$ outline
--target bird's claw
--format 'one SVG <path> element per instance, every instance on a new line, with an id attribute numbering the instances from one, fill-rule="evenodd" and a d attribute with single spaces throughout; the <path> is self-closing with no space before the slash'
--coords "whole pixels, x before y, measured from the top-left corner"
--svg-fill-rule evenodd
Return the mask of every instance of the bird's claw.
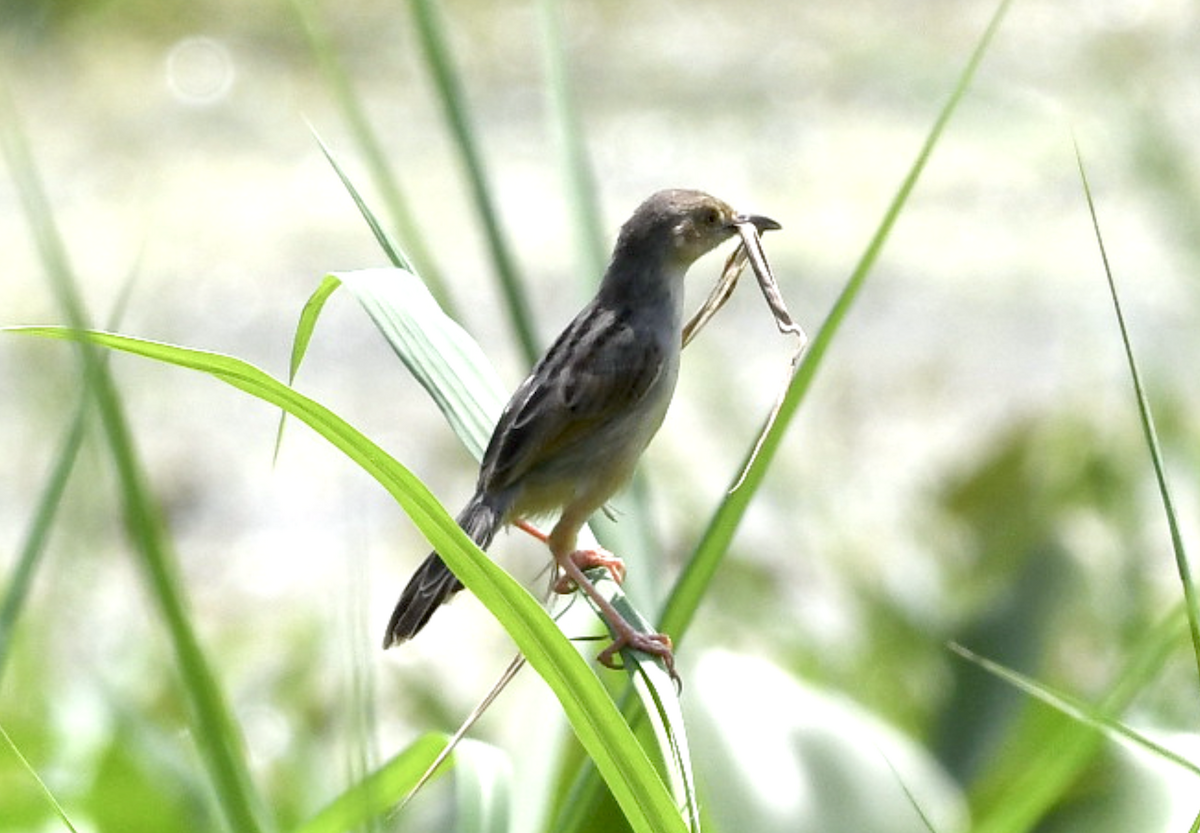
<path id="1" fill-rule="evenodd" d="M 644 633 L 632 630 L 626 633 L 619 633 L 614 641 L 596 657 L 599 662 L 610 669 L 621 670 L 623 666 L 616 663 L 615 658 L 618 653 L 628 648 L 642 652 L 661 659 L 673 682 L 679 687 L 680 679 L 675 669 L 672 640 L 666 633 Z"/>
<path id="2" fill-rule="evenodd" d="M 573 551 L 570 558 L 580 570 L 586 570 L 597 567 L 602 567 L 608 570 L 614 581 L 619 585 L 623 584 L 626 570 L 623 560 L 612 553 L 602 549 L 582 549 Z M 568 576 L 564 574 L 558 578 L 554 585 L 554 591 L 560 594 L 569 594 L 575 590 L 575 582 Z"/>

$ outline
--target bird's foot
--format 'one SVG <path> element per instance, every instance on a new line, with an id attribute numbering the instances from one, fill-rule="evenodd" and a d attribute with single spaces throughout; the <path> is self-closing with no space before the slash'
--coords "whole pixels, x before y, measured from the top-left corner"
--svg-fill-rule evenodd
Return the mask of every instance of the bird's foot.
<path id="1" fill-rule="evenodd" d="M 679 677 L 675 669 L 672 641 L 668 635 L 661 633 L 645 633 L 636 630 L 622 619 L 620 623 L 624 628 L 612 622 L 618 638 L 597 656 L 597 661 L 609 668 L 618 670 L 623 667 L 615 662 L 616 654 L 627 648 L 639 651 L 660 658 L 672 680 L 678 683 Z"/>
<path id="2" fill-rule="evenodd" d="M 614 641 L 596 657 L 600 663 L 609 668 L 618 669 L 623 667 L 616 662 L 616 655 L 623 650 L 630 649 L 642 652 L 660 659 L 677 687 L 681 684 L 674 665 L 673 645 L 669 636 L 659 633 L 645 633 L 638 630 L 625 619 L 608 598 L 601 594 L 583 571 L 590 566 L 603 566 L 610 570 L 618 582 L 624 577 L 624 566 L 619 558 L 603 550 L 578 550 L 555 557 L 564 575 L 556 587 L 578 587 L 591 599 L 615 636 Z"/>
<path id="3" fill-rule="evenodd" d="M 599 549 L 580 549 L 571 553 L 569 557 L 572 563 L 581 571 L 599 567 L 607 569 L 616 583 L 620 585 L 624 581 L 626 569 L 622 559 L 607 550 Z M 565 573 L 558 578 L 554 585 L 555 593 L 566 594 L 573 592 L 576 587 L 576 581 L 569 575 Z"/>

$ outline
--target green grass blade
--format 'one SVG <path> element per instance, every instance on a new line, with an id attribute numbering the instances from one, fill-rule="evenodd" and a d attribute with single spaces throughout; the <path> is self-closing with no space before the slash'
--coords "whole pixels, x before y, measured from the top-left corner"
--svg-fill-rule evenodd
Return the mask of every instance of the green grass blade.
<path id="1" fill-rule="evenodd" d="M 1145 439 L 1151 457 L 1159 492 L 1169 529 L 1175 561 L 1183 591 L 1192 645 L 1198 674 L 1200 674 L 1200 605 L 1166 475 L 1162 454 L 1152 413 L 1136 362 L 1113 274 L 1103 239 L 1092 194 L 1077 142 L 1075 146 L 1076 159 L 1079 171 L 1126 357 Z"/>
<path id="2" fill-rule="evenodd" d="M 314 128 L 309 126 L 323 154 L 350 195 L 361 215 L 367 223 L 377 241 L 393 266 L 416 272 L 415 268 L 403 250 L 389 238 L 378 219 L 329 148 Z M 436 297 L 443 296 L 441 303 L 444 308 L 449 309 L 444 300 L 445 292 L 440 292 L 435 284 L 430 284 L 430 290 Z"/>
<path id="3" fill-rule="evenodd" d="M 677 642 L 682 639 L 727 550 L 751 500 L 765 477 L 787 430 L 814 377 L 829 346 L 857 297 L 950 119 L 970 85 L 1012 1 L 1001 0 L 914 161 L 876 231 L 825 321 L 811 343 L 783 399 L 776 421 L 763 439 L 758 455 L 746 469 L 741 486 L 727 495 L 712 518 L 691 559 L 669 597 L 660 624 Z"/>
<path id="4" fill-rule="evenodd" d="M 1101 747 L 1102 735 L 1088 725 L 1052 713 L 1057 720 L 1034 724 L 1028 738 L 1016 737 L 1010 742 L 1011 754 L 993 760 L 990 771 L 972 787 L 973 833 L 1024 833 L 1033 829 L 1046 814 L 1068 791 Z M 1177 650 L 1186 628 L 1186 619 L 1177 607 L 1146 634 L 1110 688 L 1093 709 L 1095 715 L 1111 718 L 1121 713 L 1159 672 L 1170 656 Z"/>
<path id="5" fill-rule="evenodd" d="M 444 308 L 453 310 L 453 302 L 446 283 L 429 251 L 425 248 L 412 211 L 388 163 L 383 146 L 366 116 L 358 96 L 354 92 L 312 0 L 292 0 L 291 4 L 328 83 L 365 161 L 373 183 L 380 193 L 394 225 L 411 250 L 415 262 Z"/>
<path id="6" fill-rule="evenodd" d="M 340 280 L 355 296 L 401 360 L 435 402 L 456 434 L 476 459 L 481 459 L 507 397 L 498 377 L 478 344 L 457 323 L 444 313 L 418 277 L 410 272 L 393 269 L 369 269 L 335 274 L 331 277 Z"/>
<path id="7" fill-rule="evenodd" d="M 465 169 L 471 194 L 484 229 L 492 260 L 505 302 L 510 323 L 527 360 L 531 365 L 541 353 L 528 300 L 503 231 L 498 210 L 495 206 L 487 180 L 482 156 L 475 139 L 475 133 L 470 123 L 463 86 L 454 67 L 436 0 L 410 0 L 424 58 L 431 74 L 457 149 Z"/>
<path id="8" fill-rule="evenodd" d="M 53 338 L 79 340 L 207 373 L 272 405 L 286 409 L 339 449 L 386 488 L 460 579 L 510 634 L 532 667 L 542 676 L 557 696 L 572 727 L 615 795 L 632 828 L 639 833 L 657 831 L 681 833 L 687 828 L 657 772 L 598 679 L 538 602 L 513 578 L 478 549 L 420 481 L 390 455 L 328 409 L 248 363 L 229 356 L 102 332 L 82 332 L 60 327 L 20 327 L 9 331 Z"/>
<path id="9" fill-rule="evenodd" d="M 446 735 L 431 732 L 418 739 L 370 775 L 356 783 L 312 817 L 294 829 L 291 833 L 339 833 L 364 827 L 372 820 L 390 811 L 413 787 L 422 777 L 429 765 L 437 758 L 447 741 Z"/>
<path id="10" fill-rule="evenodd" d="M 378 243 L 393 266 L 415 273 L 415 268 L 404 250 L 391 240 L 359 191 L 316 130 L 309 126 L 323 154 L 348 192 Z M 327 276 L 305 304 L 293 340 L 289 369 L 289 383 L 294 383 L 305 355 L 317 322 L 326 302 L 342 283 L 335 276 Z M 274 455 L 278 457 L 286 421 L 286 413 L 282 413 L 278 427 Z M 441 295 L 440 307 L 447 310 L 446 303 L 449 299 L 444 292 L 439 292 L 437 285 L 426 283 L 425 288 L 436 296 Z M 295 0 L 297 7 L 301 7 L 308 0 Z"/>
<path id="11" fill-rule="evenodd" d="M 289 385 L 294 382 L 307 351 L 319 317 L 327 301 L 341 285 L 341 280 L 332 274 L 324 278 L 318 287 L 309 298 L 301 312 L 293 342 L 289 365 Z"/>
<path id="12" fill-rule="evenodd" d="M 166 627 L 195 724 L 192 733 L 224 815 L 232 828 L 249 833 L 262 829 L 262 804 L 252 785 L 242 743 L 221 690 L 191 626 L 160 509 L 148 485 L 116 387 L 98 351 L 89 343 L 81 342 L 82 387 L 93 395 L 119 484 L 126 528 L 139 560 L 139 565 Z M 58 304 L 75 333 L 85 328 L 89 318 L 26 140 L 19 129 L 15 110 L 0 77 L 0 141 Z"/>
<path id="13" fill-rule="evenodd" d="M 335 276 L 327 276 L 309 298 L 302 310 L 293 339 L 293 343 L 290 356 L 288 382 L 293 385 L 304 359 L 318 320 L 327 301 L 342 284 Z M 288 413 L 282 411 L 278 423 L 273 454 L 273 459 L 277 462 L 281 448 Z"/>
<path id="14" fill-rule="evenodd" d="M 0 736 L 13 755 L 17 758 L 20 765 L 31 777 L 36 784 L 55 814 L 63 823 L 66 828 L 74 833 L 76 829 L 70 820 L 65 811 L 53 794 L 38 775 L 36 771 L 20 750 L 0 723 Z"/>
<path id="15" fill-rule="evenodd" d="M 294 336 L 288 382 L 293 384 L 326 301 L 345 283 L 403 363 L 434 400 L 461 441 L 475 458 L 480 460 L 505 400 L 500 381 L 478 344 L 443 311 L 420 278 L 407 270 L 379 268 L 327 275 L 305 304 Z M 281 416 L 280 435 L 284 424 Z"/>
<path id="16" fill-rule="evenodd" d="M 1117 738 L 1126 740 L 1147 751 L 1200 777 L 1200 766 L 1177 753 L 1164 747 L 1131 727 L 1117 720 L 1080 699 L 1051 687 L 979 655 L 957 644 L 950 644 L 950 648 L 961 657 L 1067 716 L 1090 727 L 1102 730 Z"/>
<path id="17" fill-rule="evenodd" d="M 659 659 L 651 661 L 642 654 L 622 650 L 622 661 L 631 673 L 633 692 L 622 710 L 631 726 L 644 736 L 643 725 L 647 719 L 654 747 L 659 752 L 664 778 L 692 833 L 699 831 L 700 812 L 684 718 L 676 685 Z M 625 619 L 637 629 L 646 632 L 653 632 L 653 626 L 631 602 L 606 570 L 593 570 L 592 580 Z M 587 820 L 577 814 L 572 821 L 563 820 L 555 827 L 561 831 L 579 829 Z M 640 711 L 633 708 L 634 702 L 640 704 Z"/>

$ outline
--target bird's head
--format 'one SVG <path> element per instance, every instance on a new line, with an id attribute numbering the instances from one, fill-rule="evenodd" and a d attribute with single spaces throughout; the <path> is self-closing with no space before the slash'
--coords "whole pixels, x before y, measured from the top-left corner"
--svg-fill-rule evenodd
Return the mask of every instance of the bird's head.
<path id="1" fill-rule="evenodd" d="M 725 202 L 704 192 L 694 190 L 672 189 L 657 192 L 643 202 L 621 229 L 617 249 L 652 259 L 657 256 L 687 268 L 697 259 L 734 235 L 739 224 L 752 223 L 760 232 L 781 227 L 777 222 L 764 216 L 739 214 Z"/>

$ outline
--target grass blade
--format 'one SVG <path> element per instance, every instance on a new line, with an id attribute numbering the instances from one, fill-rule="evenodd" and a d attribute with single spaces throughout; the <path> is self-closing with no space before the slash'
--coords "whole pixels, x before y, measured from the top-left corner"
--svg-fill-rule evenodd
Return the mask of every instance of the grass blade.
<path id="1" fill-rule="evenodd" d="M 293 343 L 290 356 L 288 382 L 293 385 L 305 356 L 317 323 L 327 301 L 341 285 L 341 281 L 333 276 L 327 276 L 309 298 L 302 310 L 293 339 Z M 282 410 L 277 428 L 272 460 L 277 463 L 282 446 L 283 437 L 287 419 L 287 412 Z"/>
<path id="2" fill-rule="evenodd" d="M 1071 718 L 1090 727 L 1102 730 L 1117 738 L 1126 740 L 1200 777 L 1200 766 L 1152 740 L 1136 730 L 1077 698 L 1048 686 L 977 654 L 953 642 L 949 648 L 963 658 Z"/>
<path id="3" fill-rule="evenodd" d="M 53 794 L 38 775 L 35 769 L 21 752 L 2 725 L 0 723 L 0 738 L 18 760 L 20 765 L 31 777 L 36 784 L 55 814 L 63 823 L 67 829 L 75 833 L 76 829 L 70 820 L 65 811 Z"/>
<path id="4" fill-rule="evenodd" d="M 1075 146 L 1076 159 L 1106 278 L 1116 316 L 1133 386 L 1144 436 L 1152 461 L 1159 492 L 1169 529 L 1175 561 L 1183 591 L 1192 645 L 1198 674 L 1200 674 L 1200 606 L 1168 482 L 1152 413 L 1135 359 L 1127 327 L 1101 231 L 1092 194 L 1077 142 Z"/>
<path id="5" fill-rule="evenodd" d="M 1053 713 L 1059 720 L 1034 726 L 1032 735 L 1026 742 L 1018 738 L 1012 745 L 1014 753 L 992 762 L 992 770 L 973 786 L 971 799 L 975 821 L 972 833 L 1016 833 L 1032 830 L 1054 804 L 1066 793 L 1098 751 L 1103 736 L 1089 726 Z M 1109 689 L 1093 709 L 1094 715 L 1111 718 L 1122 712 L 1164 665 L 1168 657 L 1176 651 L 1186 628 L 1186 621 L 1180 609 L 1176 608 L 1147 633 Z"/>
<path id="6" fill-rule="evenodd" d="M 476 459 L 481 459 L 507 397 L 498 377 L 480 347 L 459 325 L 443 312 L 417 276 L 404 270 L 368 269 L 332 275 L 353 293 L 400 359 L 433 399 L 456 434 Z"/>
<path id="7" fill-rule="evenodd" d="M 415 272 L 415 268 L 403 250 L 390 239 L 358 190 L 316 130 L 309 126 L 323 154 L 350 195 L 361 215 L 367 223 L 377 241 L 393 266 Z M 450 309 L 444 300 L 445 292 L 439 292 L 436 283 L 429 283 L 430 290 L 436 297 L 443 296 L 440 302 L 443 308 Z"/>
<path id="8" fill-rule="evenodd" d="M 682 807 L 691 833 L 699 833 L 700 813 L 684 717 L 675 683 L 668 674 L 660 661 L 646 662 L 633 652 L 625 651 L 622 656 L 624 662 L 634 668 L 633 678 L 634 688 L 654 735 L 657 748 L 663 756 L 664 773 L 676 802 Z M 650 631 L 653 627 L 628 600 L 608 575 L 602 581 L 612 586 L 613 604 L 628 621 L 640 630 Z"/>
<path id="9" fill-rule="evenodd" d="M 506 304 L 509 320 L 526 359 L 531 364 L 536 360 L 540 352 L 527 297 L 501 226 L 499 213 L 493 201 L 485 173 L 483 160 L 468 116 L 466 96 L 453 64 L 436 0 L 410 0 L 425 61 L 432 75 L 451 133 L 465 169 L 471 194 L 484 229 L 491 257 Z"/>
<path id="10" fill-rule="evenodd" d="M 327 297 L 325 287 L 343 284 L 353 292 L 404 364 L 434 399 L 456 434 L 477 459 L 481 457 L 504 399 L 503 390 L 484 353 L 466 332 L 440 310 L 417 276 L 403 270 L 371 269 L 328 276 L 314 295 L 314 299 Z M 678 698 L 668 677 L 653 662 L 636 669 L 637 660 L 627 655 L 647 712 L 653 716 L 660 750 L 667 763 L 666 772 L 678 805 L 691 808 L 691 818 L 696 818 L 696 802 Z M 621 593 L 609 592 L 628 620 L 648 631 L 653 629 Z M 311 301 L 303 318 L 315 304 Z"/>
<path id="11" fill-rule="evenodd" d="M 312 0 L 292 0 L 291 4 L 337 102 L 366 163 L 373 183 L 380 193 L 395 226 L 412 251 L 414 260 L 444 308 L 453 310 L 453 300 L 432 256 L 425 248 L 414 217 L 390 167 L 383 146 L 369 122 L 358 97 L 354 92 Z"/>

